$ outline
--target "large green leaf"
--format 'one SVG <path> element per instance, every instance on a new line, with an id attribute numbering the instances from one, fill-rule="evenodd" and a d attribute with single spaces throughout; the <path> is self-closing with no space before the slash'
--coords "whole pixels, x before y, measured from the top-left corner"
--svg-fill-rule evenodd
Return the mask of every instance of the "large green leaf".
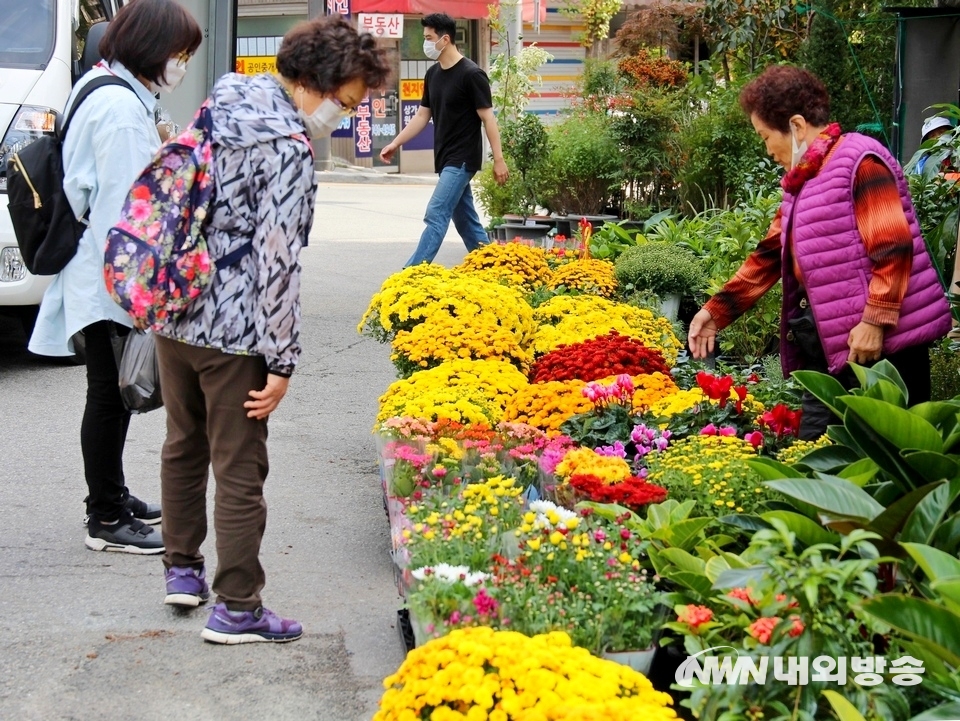
<path id="1" fill-rule="evenodd" d="M 951 702 L 923 712 L 920 714 L 911 718 L 910 721 L 957 721 L 960 717 L 960 702 Z"/>
<path id="2" fill-rule="evenodd" d="M 946 579 L 960 578 L 960 561 L 949 554 L 927 545 L 912 543 L 903 543 L 901 544 L 922 569 L 930 581 L 935 581 Z"/>
<path id="3" fill-rule="evenodd" d="M 713 584 L 712 589 L 719 590 L 747 587 L 752 583 L 761 581 L 768 575 L 768 569 L 764 566 L 755 566 L 746 568 L 732 568 L 727 570 L 722 573 Z"/>
<path id="4" fill-rule="evenodd" d="M 917 489 L 900 498 L 867 525 L 867 530 L 875 532 L 885 539 L 894 540 L 903 527 L 918 504 L 929 494 L 943 484 L 940 480 Z"/>
<path id="5" fill-rule="evenodd" d="M 835 473 L 842 468 L 854 463 L 860 459 L 859 454 L 853 449 L 839 445 L 830 445 L 810 451 L 796 465 L 815 471 L 827 473 Z"/>
<path id="6" fill-rule="evenodd" d="M 870 458 L 862 458 L 852 463 L 837 474 L 840 477 L 849 480 L 859 486 L 863 487 L 872 481 L 880 470 L 876 463 Z"/>
<path id="7" fill-rule="evenodd" d="M 876 399 L 905 409 L 907 404 L 904 396 L 900 389 L 888 380 L 880 378 L 876 383 L 871 385 L 865 390 L 861 391 L 858 395 L 864 397 Z"/>
<path id="8" fill-rule="evenodd" d="M 821 372 L 800 370 L 793 372 L 792 377 L 803 387 L 834 412 L 838 418 L 842 418 L 846 398 L 840 399 L 849 395 L 849 391 L 833 376 Z"/>
<path id="9" fill-rule="evenodd" d="M 956 613 L 960 614 L 960 578 L 950 578 L 937 581 L 931 584 L 931 588 L 936 592 L 944 603 Z"/>
<path id="10" fill-rule="evenodd" d="M 882 361 L 870 367 L 866 367 L 851 363 L 850 366 L 863 388 L 869 389 L 876 385 L 886 383 L 901 401 L 896 404 L 906 408 L 908 397 L 908 391 L 905 383 L 896 368 L 888 362 Z M 885 390 L 884 395 L 888 395 Z"/>
<path id="11" fill-rule="evenodd" d="M 784 511 L 773 511 L 765 513 L 761 516 L 764 521 L 770 521 L 776 519 L 782 521 L 793 534 L 806 546 L 810 546 L 818 544 L 835 544 L 839 542 L 839 536 L 825 529 L 820 525 L 806 516 L 796 513 Z"/>
<path id="12" fill-rule="evenodd" d="M 827 428 L 825 435 L 836 444 L 843 445 L 856 450 L 863 455 L 867 455 L 865 451 L 860 447 L 856 440 L 844 426 L 840 425 L 832 425 Z"/>
<path id="13" fill-rule="evenodd" d="M 861 417 L 873 430 L 900 450 L 914 449 L 943 453 L 943 440 L 940 433 L 929 421 L 904 409 L 883 401 L 860 396 L 846 399 L 847 408 Z"/>
<path id="14" fill-rule="evenodd" d="M 855 411 L 849 408 L 844 417 L 844 429 L 863 454 L 873 460 L 905 493 L 925 484 L 926 480 L 903 459 L 900 454 L 901 449 L 886 439 L 877 432 Z"/>
<path id="15" fill-rule="evenodd" d="M 956 479 L 940 486 L 922 500 L 910 516 L 904 528 L 900 539 L 902 543 L 915 543 L 928 545 L 932 544 L 938 529 L 941 525 L 949 509 L 960 495 L 960 479 Z"/>
<path id="16" fill-rule="evenodd" d="M 652 534 L 651 538 L 664 540 L 672 546 L 686 550 L 690 548 L 699 536 L 701 531 L 712 522 L 710 518 L 690 518 L 659 529 Z"/>
<path id="17" fill-rule="evenodd" d="M 686 572 L 703 575 L 705 571 L 705 561 L 691 554 L 684 550 L 676 548 L 668 548 L 659 551 L 659 555 L 667 560 L 679 569 Z"/>
<path id="18" fill-rule="evenodd" d="M 921 417 L 937 428 L 941 430 L 941 435 L 945 440 L 957 427 L 957 416 L 960 411 L 960 403 L 953 401 L 930 401 L 909 407 L 910 412 Z"/>
<path id="19" fill-rule="evenodd" d="M 715 583 L 722 573 L 730 569 L 730 564 L 726 559 L 720 556 L 714 556 L 707 561 L 705 569 L 705 574 L 712 584 Z"/>
<path id="20" fill-rule="evenodd" d="M 787 478 L 805 478 L 805 474 L 791 466 L 767 457 L 759 457 L 745 461 L 749 467 L 760 475 L 763 480 L 777 480 Z"/>
<path id="21" fill-rule="evenodd" d="M 861 714 L 853 704 L 843 696 L 837 692 L 825 688 L 821 693 L 828 701 L 836 714 L 839 721 L 866 721 L 865 717 Z"/>
<path id="22" fill-rule="evenodd" d="M 733 526 L 749 532 L 753 532 L 772 528 L 771 525 L 758 516 L 747 514 L 733 514 L 724 516 L 717 519 L 721 523 Z"/>
<path id="23" fill-rule="evenodd" d="M 689 589 L 703 598 L 707 598 L 713 595 L 713 589 L 710 581 L 705 575 L 681 571 L 669 570 L 669 580 L 674 583 Z"/>
<path id="24" fill-rule="evenodd" d="M 960 635 L 955 630 L 960 627 L 960 616 L 937 604 L 924 599 L 893 594 L 879 596 L 864 602 L 862 606 L 863 611 L 927 647 L 939 657 L 954 667 L 960 666 Z"/>
<path id="25" fill-rule="evenodd" d="M 881 514 L 885 509 L 862 489 L 849 481 L 833 476 L 820 474 L 814 479 L 787 479 L 766 482 L 765 485 L 789 497 L 810 505 L 834 518 L 852 519 L 865 524 Z"/>
<path id="26" fill-rule="evenodd" d="M 907 463 L 929 481 L 944 479 L 952 479 L 960 476 L 960 465 L 955 457 L 949 456 L 942 453 L 930 451 L 913 451 L 902 454 Z"/>

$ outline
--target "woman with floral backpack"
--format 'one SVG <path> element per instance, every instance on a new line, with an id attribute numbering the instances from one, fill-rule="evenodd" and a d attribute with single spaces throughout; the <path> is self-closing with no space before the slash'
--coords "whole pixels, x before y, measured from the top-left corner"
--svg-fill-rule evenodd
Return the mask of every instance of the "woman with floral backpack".
<path id="1" fill-rule="evenodd" d="M 207 534 L 206 493 L 208 469 L 212 464 L 216 485 L 214 516 L 218 562 L 212 585 L 218 600 L 201 635 L 207 641 L 226 644 L 293 641 L 302 635 L 302 625 L 264 608 L 260 597 L 266 578 L 258 556 L 267 516 L 263 488 L 268 471 L 267 422 L 285 395 L 300 355 L 300 249 L 306 245 L 313 218 L 316 184 L 311 147 L 305 134 L 317 138 L 329 135 L 363 101 L 368 89 L 382 87 L 389 72 L 386 56 L 371 35 L 361 35 L 340 16 L 301 23 L 285 35 L 277 56 L 278 75 L 227 75 L 217 83 L 208 102 L 212 124 L 214 194 L 205 242 L 212 261 L 233 256 L 236 262 L 220 263 L 202 293 L 185 309 L 156 332 L 162 394 L 167 413 L 167 435 L 161 458 L 167 604 L 196 607 L 209 598 L 201 546 Z"/>

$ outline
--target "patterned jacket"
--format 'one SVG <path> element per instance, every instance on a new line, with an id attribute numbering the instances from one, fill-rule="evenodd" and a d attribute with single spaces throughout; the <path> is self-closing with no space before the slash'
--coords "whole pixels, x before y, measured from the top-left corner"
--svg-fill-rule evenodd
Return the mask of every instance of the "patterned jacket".
<path id="1" fill-rule="evenodd" d="M 289 96 L 273 75 L 248 76 L 229 74 L 220 79 L 211 93 L 216 187 L 212 216 L 206 236 L 211 258 L 221 258 L 253 239 L 252 251 L 235 264 L 218 271 L 207 288 L 179 318 L 160 331 L 162 335 L 196 346 L 215 348 L 226 353 L 263 356 L 271 373 L 290 376 L 300 356 L 300 249 L 306 245 L 312 222 L 317 188 L 312 153 L 302 122 Z"/>

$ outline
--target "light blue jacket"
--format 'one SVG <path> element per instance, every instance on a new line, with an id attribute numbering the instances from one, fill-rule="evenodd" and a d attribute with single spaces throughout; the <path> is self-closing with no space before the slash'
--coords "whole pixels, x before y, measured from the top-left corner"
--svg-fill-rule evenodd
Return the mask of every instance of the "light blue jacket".
<path id="1" fill-rule="evenodd" d="M 131 185 L 151 160 L 161 143 L 154 119 L 156 100 L 150 91 L 119 63 L 113 63 L 108 69 L 101 63 L 78 81 L 67 104 L 68 111 L 79 89 L 92 79 L 111 73 L 129 82 L 136 94 L 121 86 L 107 86 L 98 89 L 83 102 L 71 122 L 63 147 L 66 195 L 78 219 L 90 208 L 90 226 L 83 235 L 76 254 L 46 290 L 29 347 L 33 353 L 50 356 L 64 356 L 73 354 L 72 335 L 95 322 L 109 319 L 130 328 L 130 318 L 107 294 L 103 277 L 104 249 L 107 232 L 118 220 Z"/>

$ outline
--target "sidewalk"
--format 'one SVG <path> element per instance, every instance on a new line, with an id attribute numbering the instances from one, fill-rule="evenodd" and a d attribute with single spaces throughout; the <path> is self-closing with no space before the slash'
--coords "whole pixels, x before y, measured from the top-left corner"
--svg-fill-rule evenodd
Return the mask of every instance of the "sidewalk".
<path id="1" fill-rule="evenodd" d="M 316 176 L 319 183 L 359 183 L 382 184 L 418 185 L 436 185 L 438 177 L 435 173 L 417 174 L 404 174 L 386 171 L 386 169 L 380 169 L 338 164 L 333 171 L 317 171 Z"/>

